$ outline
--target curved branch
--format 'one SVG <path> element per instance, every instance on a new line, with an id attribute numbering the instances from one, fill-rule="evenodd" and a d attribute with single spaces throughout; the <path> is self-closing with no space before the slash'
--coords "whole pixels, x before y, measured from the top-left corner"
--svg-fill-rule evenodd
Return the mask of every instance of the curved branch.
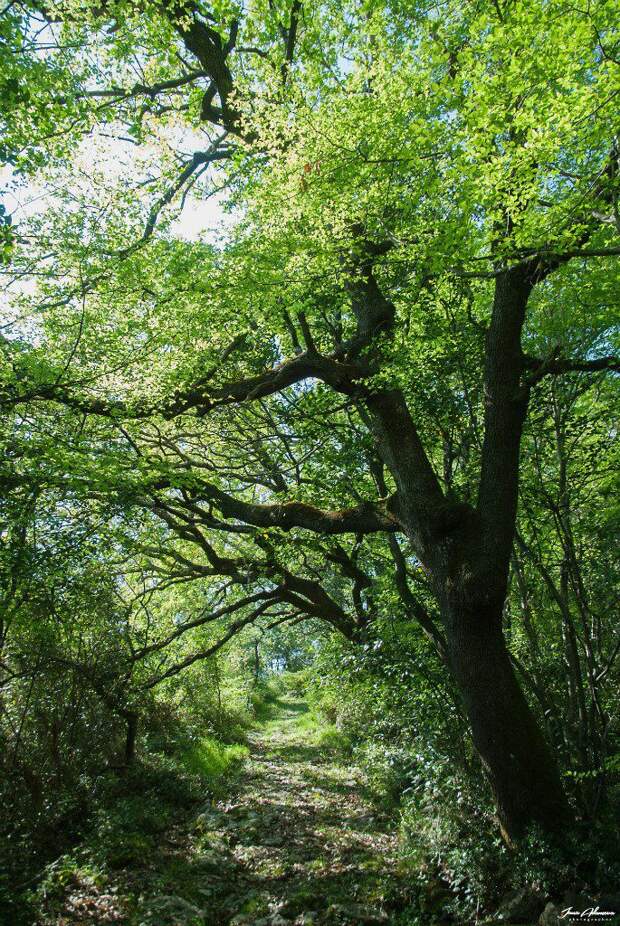
<path id="1" fill-rule="evenodd" d="M 274 592 L 258 592 L 252 595 L 247 596 L 229 605 L 212 612 L 202 614 L 193 620 L 185 622 L 165 638 L 135 651 L 132 656 L 132 661 L 139 661 L 152 653 L 164 649 L 188 631 L 204 625 L 225 616 L 233 613 L 248 605 L 267 599 L 271 603 L 274 596 Z"/>
<path id="2" fill-rule="evenodd" d="M 391 513 L 390 506 L 393 499 L 364 502 L 354 507 L 335 510 L 324 510 L 304 502 L 291 501 L 280 504 L 261 504 L 246 502 L 229 495 L 210 483 L 201 483 L 198 492 L 203 498 L 214 503 L 224 517 L 235 519 L 257 527 L 276 528 L 286 531 L 296 527 L 324 534 L 395 532 L 401 529 L 396 517 Z"/>
<path id="3" fill-rule="evenodd" d="M 144 690 L 149 690 L 159 684 L 166 679 L 178 674 L 196 662 L 208 658 L 217 652 L 246 626 L 254 622 L 273 604 L 273 599 L 262 604 L 248 615 L 234 622 L 220 639 L 205 649 L 191 655 L 187 657 L 180 662 L 175 664 L 167 670 L 152 677 L 140 687 Z"/>

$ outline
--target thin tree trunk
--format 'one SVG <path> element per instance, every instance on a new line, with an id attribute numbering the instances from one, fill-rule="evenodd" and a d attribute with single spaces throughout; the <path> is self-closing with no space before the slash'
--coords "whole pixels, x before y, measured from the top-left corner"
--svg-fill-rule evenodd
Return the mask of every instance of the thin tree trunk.
<path id="1" fill-rule="evenodd" d="M 139 718 L 137 713 L 133 712 L 129 712 L 126 716 L 127 724 L 126 737 L 125 742 L 124 763 L 127 768 L 132 765 L 135 758 L 135 751 Z"/>

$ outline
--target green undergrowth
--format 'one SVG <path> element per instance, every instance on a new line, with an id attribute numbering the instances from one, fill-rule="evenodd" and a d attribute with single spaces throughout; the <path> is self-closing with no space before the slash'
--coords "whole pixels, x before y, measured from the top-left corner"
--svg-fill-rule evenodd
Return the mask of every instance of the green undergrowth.
<path id="1" fill-rule="evenodd" d="M 287 672 L 263 682 L 255 687 L 251 696 L 254 714 L 259 725 L 264 728 L 274 725 L 283 730 L 292 727 L 303 736 L 304 742 L 307 746 L 315 747 L 320 751 L 333 758 L 348 759 L 352 756 L 352 743 L 346 733 L 333 722 L 320 710 L 309 706 L 306 700 L 306 672 Z"/>
<path id="2" fill-rule="evenodd" d="M 207 736 L 188 747 L 181 753 L 180 760 L 183 767 L 191 774 L 200 777 L 208 786 L 212 793 L 217 794 L 226 787 L 225 782 L 231 770 L 247 757 L 249 753 L 248 747 L 243 744 L 237 744 L 227 745 L 212 737 Z"/>
<path id="3" fill-rule="evenodd" d="M 306 742 L 317 747 L 322 751 L 337 758 L 346 759 L 352 755 L 352 746 L 351 739 L 335 723 L 331 723 L 319 714 L 309 709 L 308 712 L 298 719 L 297 724 L 299 729 L 304 732 Z"/>
<path id="4" fill-rule="evenodd" d="M 617 825 L 579 818 L 573 827 L 552 838 L 533 830 L 509 850 L 501 838 L 493 807 L 467 730 L 459 737 L 449 735 L 445 711 L 412 687 L 399 650 L 359 655 L 339 647 L 319 661 L 308 685 L 309 729 L 328 742 L 332 736 L 337 744 L 340 730 L 347 730 L 352 764 L 361 768 L 371 802 L 398 830 L 400 864 L 412 893 L 403 923 L 428 926 L 446 917 L 457 923 L 468 923 L 483 917 L 502 919 L 497 913 L 508 900 L 528 891 L 540 908 L 532 921 L 536 921 L 547 900 L 561 905 L 572 892 L 584 897 L 584 908 L 611 893 L 615 897 L 620 879 L 620 846 Z M 611 808 L 620 805 L 620 789 L 612 781 L 605 798 Z M 344 657 L 357 670 L 343 679 L 342 666 Z"/>
<path id="5" fill-rule="evenodd" d="M 278 716 L 279 712 L 280 699 L 283 692 L 277 682 L 269 681 L 256 683 L 248 695 L 248 703 L 255 723 L 264 724 L 272 720 Z"/>
<path id="6" fill-rule="evenodd" d="M 105 892 L 136 870 L 166 868 L 162 863 L 162 846 L 176 826 L 186 827 L 191 818 L 212 801 L 222 797 L 232 788 L 235 774 L 248 754 L 248 747 L 240 743 L 226 744 L 210 735 L 191 742 L 177 745 L 171 754 L 146 753 L 124 774 L 107 775 L 96 783 L 88 819 L 85 823 L 80 841 L 48 864 L 32 886 L 21 895 L 15 907 L 5 914 L 12 926 L 30 926 L 34 924 L 56 924 L 69 894 Z M 124 901 L 131 909 L 133 891 L 131 887 Z"/>

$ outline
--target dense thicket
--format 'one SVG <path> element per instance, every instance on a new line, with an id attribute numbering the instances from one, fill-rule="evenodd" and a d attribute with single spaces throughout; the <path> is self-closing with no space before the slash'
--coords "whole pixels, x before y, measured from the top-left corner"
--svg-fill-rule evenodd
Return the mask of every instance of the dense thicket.
<path id="1" fill-rule="evenodd" d="M 411 827 L 423 833 L 439 813 L 444 846 L 457 846 L 460 824 L 495 857 L 503 851 L 489 823 L 494 814 L 504 842 L 516 852 L 535 831 L 556 843 L 567 882 L 578 866 L 579 826 L 586 826 L 592 850 L 579 875 L 591 887 L 608 875 L 597 841 L 618 808 L 618 474 L 617 437 L 620 33 L 617 3 L 601 0 L 581 9 L 565 2 L 331 3 L 119 3 L 13 3 L 4 10 L 0 35 L 4 174 L 9 192 L 0 227 L 8 295 L 2 332 L 1 614 L 3 778 L 19 797 L 4 839 L 30 840 L 63 818 L 50 790 L 89 801 L 103 768 L 130 766 L 160 711 L 174 711 L 189 684 L 205 684 L 216 698 L 207 714 L 213 731 L 223 704 L 217 662 L 229 645 L 244 657 L 247 679 L 314 661 L 343 694 L 335 716 L 370 753 L 384 735 L 404 756 L 401 786 L 442 795 L 410 806 Z M 176 217 L 204 215 L 204 202 L 216 203 L 217 233 L 192 234 Z M 32 202 L 9 220 L 16 194 Z"/>

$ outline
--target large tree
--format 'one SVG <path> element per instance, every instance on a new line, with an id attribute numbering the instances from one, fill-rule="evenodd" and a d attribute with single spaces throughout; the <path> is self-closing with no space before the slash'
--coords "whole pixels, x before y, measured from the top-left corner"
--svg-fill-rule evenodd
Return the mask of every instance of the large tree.
<path id="1" fill-rule="evenodd" d="M 33 437 L 27 419 L 45 402 L 55 439 L 25 452 L 46 459 L 42 481 L 149 510 L 184 544 L 149 553 L 188 575 L 216 575 L 246 591 L 239 598 L 240 626 L 273 607 L 275 620 L 322 616 L 353 639 L 365 633 L 381 568 L 374 541 L 387 551 L 402 601 L 419 621 L 455 682 L 508 839 L 534 822 L 553 830 L 569 816 L 556 762 L 519 685 L 503 634 L 503 617 L 518 507 L 520 452 L 532 393 L 550 377 L 617 372 L 618 169 L 620 67 L 617 3 L 596 3 L 581 11 L 568 3 L 328 4 L 312 9 L 295 0 L 262 5 L 146 3 L 15 5 L 6 11 L 4 85 L 14 104 L 4 117 L 8 160 L 54 193 L 48 211 L 13 232 L 15 279 L 39 279 L 38 292 L 16 296 L 18 337 L 3 342 L 8 365 L 1 400 L 25 416 L 24 443 Z M 217 246 L 175 240 L 171 207 L 224 190 L 236 221 Z M 413 561 L 436 604 L 417 596 L 410 582 Z M 552 339 L 540 336 L 546 314 L 562 317 Z M 99 158 L 125 161 L 113 171 L 101 169 Z M 19 461 L 6 484 L 27 478 Z"/>

